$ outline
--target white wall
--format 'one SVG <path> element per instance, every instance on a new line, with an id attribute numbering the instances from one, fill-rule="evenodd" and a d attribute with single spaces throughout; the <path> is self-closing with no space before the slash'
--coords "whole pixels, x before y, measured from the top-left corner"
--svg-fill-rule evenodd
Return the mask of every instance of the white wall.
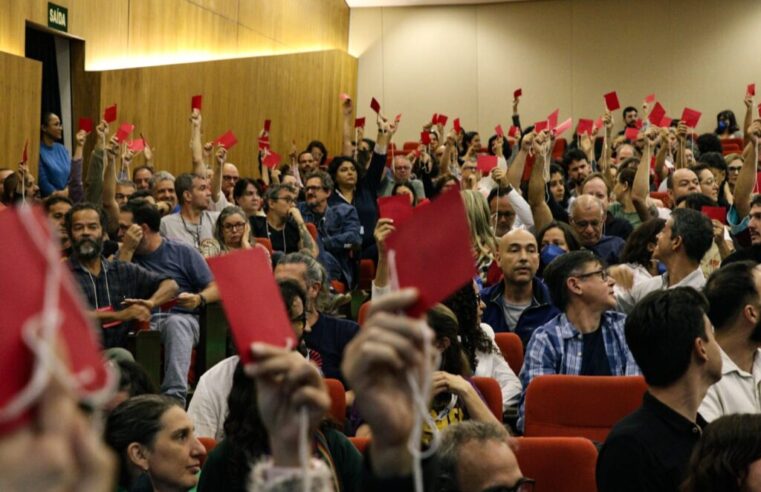
<path id="1" fill-rule="evenodd" d="M 358 115 L 370 116 L 369 99 L 377 96 L 388 115 L 405 114 L 396 141 L 417 140 L 421 126 L 435 111 L 460 118 L 464 127 L 491 135 L 497 122 L 509 127 L 513 89 L 522 86 L 524 94 L 520 110 L 524 126 L 546 117 L 554 109 L 560 107 L 560 119 L 596 118 L 603 110 L 602 94 L 616 89 L 622 104 L 639 107 L 645 95 L 654 92 L 671 117 L 679 117 L 685 105 L 704 112 L 698 130 L 707 132 L 714 128 L 716 112 L 729 108 L 742 120 L 745 111 L 743 101 L 746 84 L 755 80 L 761 85 L 761 2 L 754 0 L 550 0 L 469 6 L 351 9 L 349 52 L 359 58 L 358 91 Z M 614 115 L 620 125 L 620 112 Z"/>

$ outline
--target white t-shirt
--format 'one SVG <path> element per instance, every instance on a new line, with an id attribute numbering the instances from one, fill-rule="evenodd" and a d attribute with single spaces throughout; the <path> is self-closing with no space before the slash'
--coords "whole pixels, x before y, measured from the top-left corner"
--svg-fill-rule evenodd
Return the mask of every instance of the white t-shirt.
<path id="1" fill-rule="evenodd" d="M 491 339 L 496 351 L 487 353 L 476 351 L 477 366 L 475 369 L 475 376 L 484 377 L 491 377 L 497 381 L 502 391 L 503 413 L 509 406 L 517 406 L 521 395 L 522 387 L 519 379 L 507 363 L 498 348 L 494 341 L 495 337 L 493 329 L 487 324 L 481 323 L 480 327 L 487 335 Z"/>
<path id="2" fill-rule="evenodd" d="M 211 437 L 218 441 L 224 438 L 223 426 L 228 413 L 228 405 L 227 400 L 233 384 L 233 376 L 240 357 L 234 355 L 221 361 L 205 372 L 200 378 L 189 405 L 187 412 L 195 424 L 195 432 L 198 437 Z"/>

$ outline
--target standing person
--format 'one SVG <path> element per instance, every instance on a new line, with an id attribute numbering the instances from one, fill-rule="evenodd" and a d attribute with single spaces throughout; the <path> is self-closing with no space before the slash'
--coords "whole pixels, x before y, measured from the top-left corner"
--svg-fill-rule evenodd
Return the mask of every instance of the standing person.
<path id="1" fill-rule="evenodd" d="M 211 201 L 211 191 L 206 177 L 188 173 L 184 173 L 177 177 L 174 186 L 178 202 L 181 208 L 179 213 L 166 215 L 161 219 L 161 234 L 166 238 L 186 243 L 198 250 L 202 241 L 214 237 L 214 227 L 220 212 L 212 212 L 208 211 Z"/>
<path id="2" fill-rule="evenodd" d="M 63 130 L 60 118 L 53 113 L 48 112 L 43 115 L 41 123 L 40 158 L 39 167 L 39 184 L 42 197 L 46 197 L 53 193 L 66 190 L 69 185 L 72 169 L 78 166 L 81 174 L 83 150 L 86 133 L 82 129 L 77 133 L 75 150 L 73 156 L 69 156 L 68 150 L 59 142 L 62 136 Z M 77 200 L 81 199 L 81 195 Z"/>

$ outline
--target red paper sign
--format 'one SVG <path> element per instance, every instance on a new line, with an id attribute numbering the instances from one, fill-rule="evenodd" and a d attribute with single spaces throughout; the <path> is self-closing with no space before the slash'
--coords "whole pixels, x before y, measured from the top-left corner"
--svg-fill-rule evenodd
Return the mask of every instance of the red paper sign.
<path id="1" fill-rule="evenodd" d="M 691 128 L 696 128 L 696 127 L 701 116 L 701 113 L 695 110 L 689 108 L 685 108 L 682 115 L 681 120 L 684 121 L 687 126 Z"/>
<path id="2" fill-rule="evenodd" d="M 436 113 L 434 113 L 432 117 L 431 122 L 434 126 L 435 125 L 438 123 L 438 114 Z"/>
<path id="3" fill-rule="evenodd" d="M 536 122 L 534 126 L 534 129 L 535 133 L 539 133 L 544 130 L 548 129 L 548 122 L 545 120 L 541 120 L 543 121 Z"/>
<path id="4" fill-rule="evenodd" d="M 559 114 L 559 109 L 557 109 L 551 113 L 547 118 L 548 126 L 551 130 L 552 129 L 556 128 L 558 124 Z"/>
<path id="5" fill-rule="evenodd" d="M 246 249 L 208 259 L 208 262 L 219 289 L 222 303 L 241 361 L 245 364 L 252 361 L 250 349 L 253 342 L 261 342 L 282 347 L 295 347 L 296 337 L 289 320 L 278 286 L 272 273 L 268 256 L 259 248 Z"/>
<path id="6" fill-rule="evenodd" d="M 145 147 L 145 143 L 143 139 L 137 139 L 128 143 L 128 149 L 136 153 L 143 151 Z"/>
<path id="7" fill-rule="evenodd" d="M 397 277 L 401 288 L 416 287 L 419 293 L 418 303 L 406 310 L 411 317 L 420 317 L 431 307 L 447 297 L 464 285 L 471 281 L 476 272 L 467 218 L 459 190 L 453 189 L 444 194 L 427 206 L 419 210 L 409 219 L 399 225 L 393 233 L 388 236 L 387 243 L 389 252 L 394 254 Z M 447 221 L 441 221 L 441 217 L 446 217 Z"/>
<path id="8" fill-rule="evenodd" d="M 497 168 L 498 160 L 497 156 L 485 154 L 479 154 L 477 158 L 477 170 L 482 172 L 483 176 L 489 174 L 496 166 Z"/>
<path id="9" fill-rule="evenodd" d="M 202 95 L 196 95 L 192 97 L 191 104 L 191 110 L 196 110 L 201 111 L 202 107 Z"/>
<path id="10" fill-rule="evenodd" d="M 658 126 L 663 127 L 661 128 L 666 128 L 670 127 L 673 122 L 673 119 L 669 117 L 665 116 L 661 119 L 661 120 Z"/>
<path id="11" fill-rule="evenodd" d="M 104 112 L 103 119 L 109 124 L 114 122 L 117 118 L 117 105 L 115 104 L 111 106 L 106 108 Z"/>
<path id="12" fill-rule="evenodd" d="M 526 158 L 526 161 L 524 167 L 523 174 L 521 178 L 521 183 L 527 183 L 530 179 L 533 168 L 535 161 L 535 157 L 533 154 L 529 154 Z"/>
<path id="13" fill-rule="evenodd" d="M 620 104 L 617 95 L 615 91 L 605 94 L 604 97 L 606 106 L 609 111 L 613 111 L 620 108 Z"/>
<path id="14" fill-rule="evenodd" d="M 232 130 L 228 130 L 228 131 L 216 139 L 215 143 L 218 145 L 223 147 L 228 150 L 234 146 L 238 141 Z"/>
<path id="15" fill-rule="evenodd" d="M 119 128 L 115 134 L 115 138 L 118 143 L 122 143 L 134 130 L 134 125 L 127 123 L 123 123 Z"/>
<path id="16" fill-rule="evenodd" d="M 625 131 L 625 138 L 631 141 L 635 141 L 638 139 L 639 131 L 637 128 L 626 128 Z"/>
<path id="17" fill-rule="evenodd" d="M 78 124 L 78 128 L 79 130 L 83 130 L 87 133 L 91 133 L 93 129 L 93 120 L 90 118 L 84 117 L 80 117 L 79 120 Z"/>
<path id="18" fill-rule="evenodd" d="M 761 193 L 761 172 L 758 172 L 757 174 L 753 192 L 755 194 Z"/>
<path id="19" fill-rule="evenodd" d="M 359 117 L 361 118 L 356 118 L 355 121 L 354 127 L 357 128 L 364 128 L 366 120 L 365 117 Z"/>
<path id="20" fill-rule="evenodd" d="M 572 127 L 572 118 L 569 117 L 569 118 L 562 122 L 553 129 L 554 133 L 557 137 L 561 135 Z"/>
<path id="21" fill-rule="evenodd" d="M 267 119 L 264 122 L 264 131 L 268 133 L 270 132 L 271 124 L 271 120 Z"/>
<path id="22" fill-rule="evenodd" d="M 641 118 L 637 118 L 635 122 L 635 128 L 640 129 L 642 128 L 643 124 L 643 122 Z"/>
<path id="23" fill-rule="evenodd" d="M 371 106 L 371 108 L 374 112 L 379 113 L 380 109 L 380 105 L 378 101 L 373 97 L 371 100 L 370 108 Z"/>
<path id="24" fill-rule="evenodd" d="M 652 124 L 656 126 L 660 126 L 660 124 L 666 114 L 665 108 L 658 102 L 656 102 L 649 115 L 648 114 L 648 119 Z"/>
<path id="25" fill-rule="evenodd" d="M 751 96 L 755 96 L 755 83 L 750 83 L 752 84 L 748 84 L 747 88 L 746 93 Z"/>
<path id="26" fill-rule="evenodd" d="M 421 143 L 425 145 L 429 145 L 431 142 L 430 135 L 428 131 L 422 131 L 420 135 L 420 139 Z"/>
<path id="27" fill-rule="evenodd" d="M 448 116 L 441 114 L 439 114 L 438 117 L 438 124 L 444 126 L 446 126 L 448 120 Z"/>
<path id="28" fill-rule="evenodd" d="M 518 134 L 520 133 L 518 127 L 514 126 L 511 125 L 511 126 L 508 132 L 508 135 L 513 138 L 517 138 L 521 135 Z"/>
<path id="29" fill-rule="evenodd" d="M 514 94 L 514 99 L 516 99 L 522 96 L 522 90 L 523 89 L 519 88 L 515 90 L 513 96 Z"/>
<path id="30" fill-rule="evenodd" d="M 269 138 L 266 136 L 264 136 L 258 139 L 258 147 L 260 151 L 266 150 L 270 148 L 269 142 Z"/>
<path id="31" fill-rule="evenodd" d="M 647 96 L 646 95 L 645 102 L 647 103 L 651 103 L 655 101 L 656 96 L 654 93 Z"/>
<path id="32" fill-rule="evenodd" d="M 262 161 L 263 165 L 273 170 L 277 165 L 279 165 L 282 160 L 281 156 L 275 152 L 270 150 L 264 157 Z"/>
<path id="33" fill-rule="evenodd" d="M 462 129 L 460 124 L 460 120 L 459 118 L 455 118 L 453 123 L 454 131 L 459 134 L 460 133 Z"/>
<path id="34" fill-rule="evenodd" d="M 717 220 L 726 225 L 727 221 L 726 220 L 727 212 L 725 207 L 717 206 L 703 206 L 701 209 L 701 213 L 706 216 L 712 220 Z"/>
<path id="35" fill-rule="evenodd" d="M 504 131 L 500 123 L 495 128 L 495 133 L 500 137 L 504 137 Z"/>
<path id="36" fill-rule="evenodd" d="M 379 197 L 377 203 L 378 203 L 379 217 L 393 220 L 395 227 L 412 217 L 414 210 L 410 202 L 410 197 L 407 195 L 394 195 L 396 196 Z"/>
<path id="37" fill-rule="evenodd" d="M 587 134 L 591 134 L 593 130 L 593 126 L 594 124 L 593 120 L 589 119 L 579 119 L 577 129 L 577 134 L 580 135 Z"/>

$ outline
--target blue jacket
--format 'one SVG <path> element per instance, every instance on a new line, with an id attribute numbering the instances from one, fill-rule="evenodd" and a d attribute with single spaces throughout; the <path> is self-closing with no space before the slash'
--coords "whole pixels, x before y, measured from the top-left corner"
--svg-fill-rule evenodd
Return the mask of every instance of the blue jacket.
<path id="1" fill-rule="evenodd" d="M 552 304 L 548 289 L 542 280 L 535 277 L 533 281 L 533 297 L 531 306 L 525 309 L 519 319 L 517 326 L 512 329 L 507 325 L 500 300 L 504 293 L 504 283 L 500 282 L 485 289 L 481 292 L 481 297 L 486 306 L 481 320 L 492 327 L 495 333 L 504 332 L 514 332 L 520 337 L 525 348 L 528 343 L 534 330 L 538 327 L 543 325 L 561 312 Z"/>
<path id="2" fill-rule="evenodd" d="M 54 192 L 65 189 L 68 183 L 71 170 L 71 159 L 66 148 L 62 144 L 55 142 L 50 148 L 41 142 L 40 147 L 39 178 L 40 193 L 44 198 Z"/>

